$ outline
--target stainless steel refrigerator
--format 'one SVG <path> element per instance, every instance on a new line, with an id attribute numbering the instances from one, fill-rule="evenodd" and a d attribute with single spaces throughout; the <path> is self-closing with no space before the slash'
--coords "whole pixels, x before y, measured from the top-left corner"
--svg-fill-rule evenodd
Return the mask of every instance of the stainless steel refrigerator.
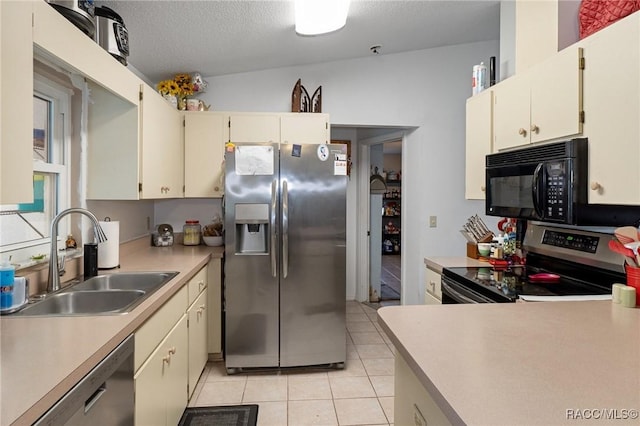
<path id="1" fill-rule="evenodd" d="M 343 368 L 346 357 L 345 303 L 346 293 L 346 218 L 347 145 L 275 144 L 238 143 L 226 149 L 225 160 L 226 167 L 224 208 L 225 214 L 225 359 L 227 370 L 232 373 L 244 368 L 309 366 L 329 364 Z"/>

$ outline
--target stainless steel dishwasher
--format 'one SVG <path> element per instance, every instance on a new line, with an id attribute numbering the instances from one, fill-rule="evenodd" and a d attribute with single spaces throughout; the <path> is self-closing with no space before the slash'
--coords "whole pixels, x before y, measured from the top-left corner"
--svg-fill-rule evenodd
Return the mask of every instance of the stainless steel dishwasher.
<path id="1" fill-rule="evenodd" d="M 130 335 L 81 380 L 35 423 L 35 425 L 90 425 L 94 426 L 103 425 L 117 426 L 134 425 L 134 336 Z"/>

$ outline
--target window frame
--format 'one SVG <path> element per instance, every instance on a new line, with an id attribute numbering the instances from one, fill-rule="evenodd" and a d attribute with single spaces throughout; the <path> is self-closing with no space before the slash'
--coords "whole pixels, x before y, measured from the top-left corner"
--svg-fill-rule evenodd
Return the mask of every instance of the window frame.
<path id="1" fill-rule="evenodd" d="M 49 228 L 54 216 L 70 206 L 71 192 L 70 180 L 71 172 L 70 160 L 71 156 L 72 102 L 73 90 L 42 75 L 34 73 L 34 95 L 52 103 L 53 109 L 51 116 L 51 140 L 56 141 L 49 148 L 49 157 L 48 162 L 32 159 L 33 174 L 40 173 L 53 175 L 56 180 L 56 191 L 52 216 L 48 223 Z M 50 235 L 42 238 L 19 242 L 0 247 L 1 258 L 7 258 L 11 255 L 12 261 L 21 264 L 29 263 L 30 257 L 49 252 L 51 242 Z M 58 240 L 65 238 L 70 228 L 69 218 L 63 218 L 59 225 Z"/>

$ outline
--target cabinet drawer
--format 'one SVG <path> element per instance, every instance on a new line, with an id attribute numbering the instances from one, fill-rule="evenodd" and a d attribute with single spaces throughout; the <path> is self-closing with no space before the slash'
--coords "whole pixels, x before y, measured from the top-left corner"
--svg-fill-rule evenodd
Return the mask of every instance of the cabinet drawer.
<path id="1" fill-rule="evenodd" d="M 195 301 L 198 296 L 207 286 L 207 267 L 205 266 L 189 281 L 188 286 L 188 307 Z"/>
<path id="2" fill-rule="evenodd" d="M 425 278 L 425 286 L 426 292 L 432 295 L 439 300 L 443 299 L 442 298 L 441 285 L 441 275 L 438 273 L 428 268 L 427 267 Z"/>
<path id="3" fill-rule="evenodd" d="M 164 338 L 185 312 L 187 308 L 187 286 L 184 286 L 164 305 L 135 332 L 135 354 L 134 371 L 136 371 Z"/>

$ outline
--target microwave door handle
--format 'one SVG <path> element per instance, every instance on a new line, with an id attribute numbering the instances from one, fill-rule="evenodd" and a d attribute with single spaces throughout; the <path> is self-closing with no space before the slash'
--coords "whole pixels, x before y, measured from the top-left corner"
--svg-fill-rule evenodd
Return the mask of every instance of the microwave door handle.
<path id="1" fill-rule="evenodd" d="M 540 207 L 540 176 L 543 167 L 543 163 L 539 163 L 536 168 L 533 174 L 532 189 L 532 196 L 534 209 L 536 214 L 541 218 L 543 218 L 543 212 Z"/>

